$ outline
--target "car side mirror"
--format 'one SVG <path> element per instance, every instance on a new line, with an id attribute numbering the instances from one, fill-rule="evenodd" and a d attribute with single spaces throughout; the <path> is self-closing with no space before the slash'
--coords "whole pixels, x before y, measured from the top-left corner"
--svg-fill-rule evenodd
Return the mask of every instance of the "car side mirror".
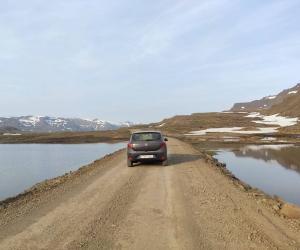
<path id="1" fill-rule="evenodd" d="M 168 138 L 164 138 L 164 141 L 168 141 Z"/>

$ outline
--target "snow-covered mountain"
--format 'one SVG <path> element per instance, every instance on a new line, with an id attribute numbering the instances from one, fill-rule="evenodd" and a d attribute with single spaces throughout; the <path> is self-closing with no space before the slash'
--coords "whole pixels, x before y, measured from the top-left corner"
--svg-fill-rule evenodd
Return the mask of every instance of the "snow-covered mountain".
<path id="1" fill-rule="evenodd" d="M 33 132 L 49 132 L 72 131 L 91 131 L 112 130 L 117 129 L 121 127 L 128 127 L 134 124 L 132 122 L 128 122 L 115 123 L 102 120 L 98 119 L 94 119 L 68 118 L 55 117 L 43 116 L 21 116 L 19 117 L 0 117 L 0 129 L 10 127 L 20 131 Z"/>

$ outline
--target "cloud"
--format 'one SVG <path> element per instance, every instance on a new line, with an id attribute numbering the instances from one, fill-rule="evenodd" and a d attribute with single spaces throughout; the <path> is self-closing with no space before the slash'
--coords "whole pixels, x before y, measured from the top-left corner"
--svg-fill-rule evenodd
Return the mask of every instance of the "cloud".
<path id="1" fill-rule="evenodd" d="M 102 116 L 96 113 L 98 108 L 113 120 L 123 120 L 113 116 L 138 116 L 147 119 L 157 119 L 169 113 L 212 110 L 228 105 L 236 99 L 248 98 L 249 89 L 253 95 L 263 95 L 265 91 L 272 92 L 299 80 L 299 67 L 298 58 L 300 54 L 299 7 L 299 0 L 278 1 L 207 0 L 199 1 L 194 0 L 130 1 L 110 1 L 56 0 L 49 2 L 31 0 L 22 2 L 14 0 L 3 2 L 0 12 L 0 91 L 6 90 L 7 98 L 0 100 L 0 105 L 5 106 L 8 101 L 12 102 L 6 115 L 12 115 L 20 110 L 14 99 L 22 100 L 22 92 L 25 88 L 31 98 L 31 102 L 24 101 L 22 109 L 31 113 L 35 109 L 39 113 L 64 115 L 57 105 L 50 105 L 58 98 L 55 94 L 56 88 L 63 92 L 72 89 L 75 96 L 92 100 L 81 106 L 67 93 L 64 101 L 74 107 L 71 112 L 77 112 L 91 117 Z M 151 106 L 145 98 L 152 89 L 156 90 L 157 105 L 163 104 L 165 108 L 151 113 Z M 37 96 L 44 92 L 48 93 L 47 102 L 36 107 Z M 4 84 L 12 84 L 22 90 L 19 92 L 11 90 Z M 218 103 L 207 96 L 212 94 Z M 230 88 L 230 93 L 223 94 Z M 64 109 L 65 115 L 69 111 Z M 177 104 L 179 97 L 181 101 Z"/>
<path id="2" fill-rule="evenodd" d="M 163 10 L 155 17 L 145 25 L 137 43 L 137 49 L 133 60 L 138 62 L 144 58 L 150 56 L 158 56 L 164 53 L 164 51 L 170 49 L 176 40 L 182 38 L 187 33 L 191 32 L 196 29 L 197 31 L 201 27 L 208 25 L 212 22 L 218 20 L 220 12 L 229 5 L 229 1 L 180 1 L 170 7 Z"/>

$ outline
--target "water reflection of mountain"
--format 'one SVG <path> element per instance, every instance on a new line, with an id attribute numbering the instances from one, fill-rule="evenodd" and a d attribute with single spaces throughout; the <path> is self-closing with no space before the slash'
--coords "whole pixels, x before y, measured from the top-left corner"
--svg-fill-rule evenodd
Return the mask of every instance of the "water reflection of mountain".
<path id="1" fill-rule="evenodd" d="M 264 160 L 265 162 L 272 161 L 276 161 L 285 168 L 294 170 L 300 173 L 300 147 L 290 146 L 285 146 L 275 145 L 273 146 L 246 146 L 239 149 L 233 151 L 236 157 L 251 157 L 257 159 Z"/>

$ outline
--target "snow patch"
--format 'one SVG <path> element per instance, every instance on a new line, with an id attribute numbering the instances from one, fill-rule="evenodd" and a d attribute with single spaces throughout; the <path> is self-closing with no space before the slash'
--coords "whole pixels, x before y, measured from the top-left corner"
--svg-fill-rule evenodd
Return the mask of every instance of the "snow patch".
<path id="1" fill-rule="evenodd" d="M 240 141 L 240 137 L 225 136 L 221 136 L 220 138 L 222 138 L 224 142 L 236 142 Z"/>
<path id="2" fill-rule="evenodd" d="M 256 112 L 253 112 L 248 115 L 244 117 L 247 117 L 252 118 L 261 117 L 260 113 Z"/>
<path id="3" fill-rule="evenodd" d="M 276 96 L 269 96 L 265 98 L 271 100 L 276 98 L 278 96 L 274 95 Z"/>
<path id="4" fill-rule="evenodd" d="M 274 137 L 265 137 L 260 140 L 262 141 L 275 141 L 278 139 Z"/>
<path id="5" fill-rule="evenodd" d="M 297 91 L 291 91 L 287 93 L 289 94 L 287 95 L 293 94 L 297 94 L 299 92 Z"/>
<path id="6" fill-rule="evenodd" d="M 120 125 L 124 127 L 129 127 L 135 125 L 135 123 L 128 121 L 124 121 L 126 122 L 121 122 Z"/>
<path id="7" fill-rule="evenodd" d="M 106 122 L 102 120 L 96 119 L 95 119 L 92 121 L 96 124 L 97 128 L 102 127 L 104 127 Z"/>
<path id="8" fill-rule="evenodd" d="M 246 150 L 259 151 L 265 149 L 269 149 L 279 151 L 284 148 L 288 148 L 289 147 L 294 146 L 294 144 L 280 144 L 276 145 L 249 145 L 243 148 Z"/>
<path id="9" fill-rule="evenodd" d="M 224 128 L 211 128 L 203 130 L 196 131 L 192 131 L 188 134 L 186 135 L 206 135 L 208 133 L 222 133 L 226 132 L 228 133 L 237 131 L 242 129 L 242 127 L 234 127 L 228 128 L 222 127 Z"/>
<path id="10" fill-rule="evenodd" d="M 276 127 L 258 128 L 256 129 L 258 130 L 242 130 L 245 128 L 241 127 L 233 127 L 229 128 L 211 128 L 203 130 L 196 131 L 192 131 L 189 133 L 184 135 L 192 135 L 190 136 L 197 135 L 205 135 L 208 133 L 229 133 L 248 134 L 259 134 L 272 133 L 276 133 L 278 128 Z"/>
<path id="11" fill-rule="evenodd" d="M 28 127 L 29 126 L 36 126 L 36 124 L 40 122 L 40 118 L 42 118 L 42 116 L 30 116 L 25 118 L 19 119 L 20 124 L 21 122 L 22 124 L 23 125 Z"/>
<path id="12" fill-rule="evenodd" d="M 280 116 L 281 115 L 277 114 L 267 116 L 261 115 L 261 114 L 257 112 L 253 112 L 246 116 L 246 117 L 255 118 L 260 118 L 263 120 L 253 121 L 252 122 L 260 124 L 273 125 L 279 126 L 282 127 L 292 126 L 298 123 L 299 119 L 297 118 L 292 118 Z"/>
<path id="13" fill-rule="evenodd" d="M 235 113 L 245 114 L 249 112 L 243 111 L 237 111 L 239 112 L 235 111 L 223 111 L 219 113 L 223 113 L 227 114 L 225 113 L 230 114 L 237 114 Z"/>
<path id="14" fill-rule="evenodd" d="M 53 127 L 61 127 L 59 126 L 65 127 L 63 126 L 67 125 L 67 121 L 66 121 L 62 119 L 53 117 L 49 117 L 46 121 L 46 123 Z"/>
<path id="15" fill-rule="evenodd" d="M 163 123 L 157 126 L 155 127 L 162 127 L 167 123 Z"/>
<path id="16" fill-rule="evenodd" d="M 19 136 L 22 134 L 16 133 L 3 133 L 3 136 Z"/>

